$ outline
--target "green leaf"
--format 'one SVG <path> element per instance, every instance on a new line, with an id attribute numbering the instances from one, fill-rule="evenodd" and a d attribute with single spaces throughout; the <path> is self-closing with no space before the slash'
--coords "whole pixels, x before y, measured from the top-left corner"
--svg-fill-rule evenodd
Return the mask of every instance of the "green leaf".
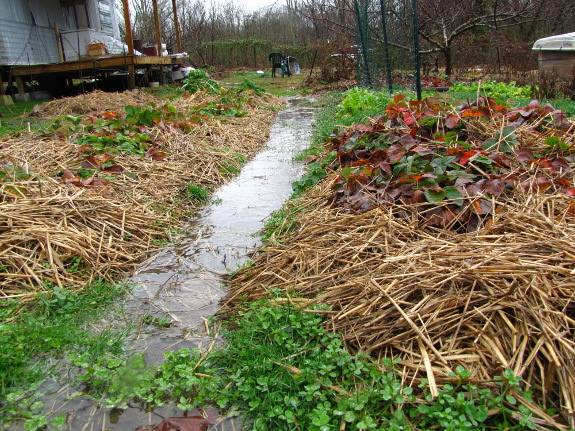
<path id="1" fill-rule="evenodd" d="M 135 107 L 131 105 L 127 105 L 126 107 L 125 105 L 125 111 L 127 115 L 132 117 L 136 115 L 136 109 Z"/>
<path id="2" fill-rule="evenodd" d="M 357 420 L 357 416 L 355 412 L 353 411 L 346 411 L 343 417 L 344 420 L 349 423 L 353 422 Z"/>
<path id="3" fill-rule="evenodd" d="M 424 192 L 426 198 L 428 202 L 432 203 L 436 203 L 442 201 L 446 196 L 446 192 L 442 189 L 425 189 Z"/>
<path id="4" fill-rule="evenodd" d="M 353 170 L 353 168 L 349 167 L 345 167 L 341 169 L 341 176 L 346 180 L 348 180 Z"/>
<path id="5" fill-rule="evenodd" d="M 452 186 L 448 186 L 444 187 L 445 197 L 448 199 L 458 199 L 462 198 L 462 196 L 460 192 L 456 187 Z"/>
<path id="6" fill-rule="evenodd" d="M 511 395 L 506 395 L 506 397 L 505 397 L 507 401 L 508 402 L 512 405 L 515 405 L 517 401 L 516 398 Z"/>

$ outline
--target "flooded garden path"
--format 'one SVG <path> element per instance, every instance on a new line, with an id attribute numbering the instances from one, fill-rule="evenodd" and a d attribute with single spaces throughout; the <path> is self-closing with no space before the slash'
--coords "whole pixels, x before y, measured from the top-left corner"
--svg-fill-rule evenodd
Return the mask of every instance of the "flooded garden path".
<path id="1" fill-rule="evenodd" d="M 181 239 L 141 265 L 130 279 L 136 286 L 126 304 L 127 320 L 138 320 L 141 324 L 127 346 L 131 349 L 144 352 L 147 365 L 155 365 L 161 362 L 165 351 L 185 348 L 206 350 L 215 340 L 207 332 L 209 318 L 215 314 L 226 291 L 222 286 L 223 277 L 247 262 L 250 255 L 260 244 L 258 233 L 263 227 L 266 219 L 273 211 L 279 209 L 292 193 L 291 183 L 299 178 L 304 170 L 302 164 L 294 161 L 294 156 L 309 146 L 314 111 L 309 98 L 287 98 L 288 108 L 278 113 L 265 148 L 246 164 L 238 176 L 215 192 L 211 203 L 186 225 Z M 46 407 L 57 414 L 68 412 L 68 430 L 134 430 L 160 423 L 161 416 L 132 408 L 121 411 L 102 408 L 73 395 L 77 388 L 58 389 L 57 395 L 48 401 Z M 241 429 L 241 420 L 225 420 L 209 429 L 226 430 Z M 178 416 L 183 414 L 174 407 L 165 407 L 154 411 L 163 417 Z"/>

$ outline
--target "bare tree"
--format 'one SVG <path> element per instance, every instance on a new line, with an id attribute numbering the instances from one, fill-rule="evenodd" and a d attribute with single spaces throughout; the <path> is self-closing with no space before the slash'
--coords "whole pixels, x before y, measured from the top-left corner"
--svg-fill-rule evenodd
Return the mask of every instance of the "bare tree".
<path id="1" fill-rule="evenodd" d="M 444 0 L 440 2 L 433 0 L 418 0 L 420 19 L 419 36 L 426 42 L 429 49 L 425 52 L 440 52 L 444 57 L 446 74 L 451 75 L 453 68 L 453 43 L 466 34 L 480 28 L 486 28 L 496 32 L 509 27 L 515 27 L 526 23 L 538 21 L 545 2 L 541 0 L 521 0 L 517 1 L 499 0 L 488 2 L 481 0 Z"/>

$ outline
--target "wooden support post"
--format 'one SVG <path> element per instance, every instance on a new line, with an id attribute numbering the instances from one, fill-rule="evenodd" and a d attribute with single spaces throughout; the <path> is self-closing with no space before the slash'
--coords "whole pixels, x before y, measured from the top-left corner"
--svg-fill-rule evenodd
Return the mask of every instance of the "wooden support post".
<path id="1" fill-rule="evenodd" d="M 177 9 L 176 0 L 172 0 L 173 11 L 174 17 L 174 22 L 176 41 L 176 49 L 178 53 L 184 52 L 183 51 L 183 50 L 181 42 L 180 29 L 178 16 Z"/>
<path id="2" fill-rule="evenodd" d="M 3 81 L 1 71 L 0 73 L 0 96 L 4 96 L 5 94 L 4 87 L 4 83 Z"/>
<path id="3" fill-rule="evenodd" d="M 23 95 L 25 94 L 25 88 L 23 80 L 21 76 L 16 76 L 15 79 L 18 91 L 18 94 Z"/>
<path id="4" fill-rule="evenodd" d="M 54 24 L 54 28 L 56 37 L 58 51 L 59 59 L 60 62 L 64 62 L 64 57 L 63 52 L 62 43 L 60 35 L 59 25 L 57 22 Z"/>
<path id="5" fill-rule="evenodd" d="M 154 19 L 155 28 L 156 34 L 157 46 L 158 56 L 162 56 L 162 42 L 160 26 L 159 15 L 158 4 L 157 0 L 152 0 L 153 5 Z M 159 67 L 159 84 L 163 86 L 164 82 L 163 69 L 161 65 Z"/>
<path id="6" fill-rule="evenodd" d="M 126 39 L 126 43 L 128 47 L 128 53 L 129 57 L 128 66 L 129 80 L 128 84 L 130 91 L 136 88 L 135 81 L 134 54 L 134 47 L 133 42 L 132 31 L 130 21 L 130 16 L 129 9 L 128 0 L 122 0 L 124 15 L 125 27 Z"/>
<path id="7" fill-rule="evenodd" d="M 158 56 L 162 56 L 162 42 L 160 24 L 159 18 L 158 1 L 156 0 L 152 0 L 153 6 L 154 19 L 154 23 L 156 35 L 156 40 L 157 46 Z"/>

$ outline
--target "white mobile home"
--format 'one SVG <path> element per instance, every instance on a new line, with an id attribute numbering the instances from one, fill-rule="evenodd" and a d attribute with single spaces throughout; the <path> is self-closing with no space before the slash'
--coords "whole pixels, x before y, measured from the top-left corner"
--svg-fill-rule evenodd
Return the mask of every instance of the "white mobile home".
<path id="1" fill-rule="evenodd" d="M 93 83 L 117 81 L 127 75 L 124 87 L 132 89 L 139 85 L 145 85 L 152 70 L 162 83 L 165 68 L 182 64 L 181 56 L 162 56 L 162 44 L 158 10 L 158 0 L 151 0 L 155 11 L 156 45 L 158 54 L 145 56 L 134 50 L 129 13 L 128 0 L 49 0 L 0 0 L 0 96 L 4 94 L 4 82 L 8 82 L 8 88 L 13 94 L 15 85 L 20 96 L 37 86 L 61 96 L 75 85 L 74 80 L 91 79 Z M 177 52 L 182 52 L 176 10 L 176 0 L 173 0 Z M 125 43 L 120 40 L 119 19 L 125 25 Z M 141 78 L 138 83 L 135 76 L 138 71 Z"/>
<path id="2" fill-rule="evenodd" d="M 119 42 L 120 34 L 115 4 L 115 0 L 0 0 L 0 65 L 8 66 L 46 64 L 77 60 L 86 55 L 89 44 L 102 43 L 106 46 L 109 53 L 120 53 L 124 45 Z"/>

